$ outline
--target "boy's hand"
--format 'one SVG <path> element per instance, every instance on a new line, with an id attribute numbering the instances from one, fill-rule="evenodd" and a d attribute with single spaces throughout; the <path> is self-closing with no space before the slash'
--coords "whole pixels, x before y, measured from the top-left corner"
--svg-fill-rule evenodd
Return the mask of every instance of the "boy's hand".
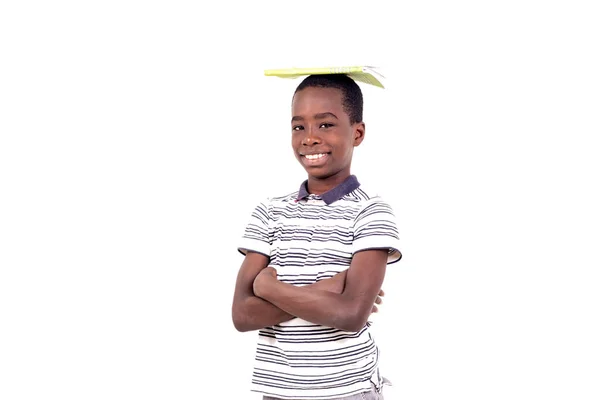
<path id="1" fill-rule="evenodd" d="M 267 267 L 262 270 L 259 273 L 256 277 L 253 283 L 253 289 L 255 296 L 260 297 L 261 290 L 272 280 L 277 280 L 277 272 L 275 268 L 271 267 Z"/>
<path id="2" fill-rule="evenodd" d="M 373 313 L 377 313 L 378 311 L 377 303 L 378 304 L 382 304 L 382 298 L 385 294 L 383 290 L 384 289 L 381 289 L 376 299 L 371 312 Z"/>

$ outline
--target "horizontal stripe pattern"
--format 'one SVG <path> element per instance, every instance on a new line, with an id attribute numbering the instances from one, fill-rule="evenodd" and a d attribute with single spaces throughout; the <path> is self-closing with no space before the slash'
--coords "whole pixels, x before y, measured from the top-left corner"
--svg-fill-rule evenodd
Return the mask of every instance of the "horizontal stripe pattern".
<path id="1" fill-rule="evenodd" d="M 353 256 L 356 252 L 375 248 L 388 250 L 388 264 L 400 260 L 398 233 L 392 208 L 380 196 L 372 196 L 361 186 L 328 205 L 318 196 L 311 194 L 298 201 L 298 191 L 285 196 L 270 198 L 259 204 L 252 213 L 238 250 L 244 254 L 248 251 L 260 252 L 270 257 L 270 265 L 277 269 L 278 280 L 298 286 L 311 284 L 334 275 L 349 268 Z M 369 330 L 370 321 L 358 332 L 347 332 L 296 318 L 289 321 L 259 330 L 251 390 L 271 396 L 286 399 L 333 399 L 370 390 L 372 383 L 379 387 L 381 383 L 378 367 L 379 350 Z"/>

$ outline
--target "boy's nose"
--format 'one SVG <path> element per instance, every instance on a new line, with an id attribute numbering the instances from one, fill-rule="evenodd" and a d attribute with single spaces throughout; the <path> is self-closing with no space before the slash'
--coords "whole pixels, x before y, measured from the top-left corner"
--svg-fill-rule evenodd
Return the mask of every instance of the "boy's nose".
<path id="1" fill-rule="evenodd" d="M 311 145 L 320 144 L 321 140 L 318 135 L 315 134 L 316 132 L 309 128 L 307 131 L 302 143 L 305 145 Z"/>

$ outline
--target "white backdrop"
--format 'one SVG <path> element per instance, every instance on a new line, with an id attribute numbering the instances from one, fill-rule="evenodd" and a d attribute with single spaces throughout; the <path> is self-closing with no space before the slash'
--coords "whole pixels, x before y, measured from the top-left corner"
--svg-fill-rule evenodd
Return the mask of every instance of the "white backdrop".
<path id="1" fill-rule="evenodd" d="M 393 3 L 365 2 L 147 2 L 123 0 L 98 2 L 4 1 L 0 6 L 0 399 L 195 399 L 220 398 L 257 399 L 248 392 L 256 333 L 236 333 L 230 320 L 231 297 L 241 257 L 235 247 L 254 204 L 266 196 L 294 191 L 305 176 L 289 148 L 290 100 L 297 82 L 264 77 L 263 69 L 296 66 L 376 65 L 386 74 L 386 90 L 364 86 L 367 138 L 355 153 L 354 171 L 361 181 L 380 188 L 397 213 L 405 258 L 390 268 L 384 286 L 388 294 L 376 324 L 384 374 L 394 382 L 385 399 L 598 399 L 600 395 L 599 261 L 598 158 L 600 71 L 598 13 L 589 1 L 552 2 L 532 1 L 477 2 L 409 1 Z"/>

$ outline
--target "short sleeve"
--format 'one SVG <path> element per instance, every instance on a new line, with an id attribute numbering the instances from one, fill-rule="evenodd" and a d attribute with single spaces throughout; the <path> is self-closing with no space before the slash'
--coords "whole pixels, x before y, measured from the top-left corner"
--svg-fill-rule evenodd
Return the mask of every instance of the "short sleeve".
<path id="1" fill-rule="evenodd" d="M 237 251 L 245 255 L 250 251 L 260 253 L 270 258 L 270 248 L 271 246 L 269 234 L 269 204 L 268 200 L 262 202 L 258 205 L 255 208 L 246 227 Z"/>
<path id="2" fill-rule="evenodd" d="M 365 206 L 357 215 L 354 222 L 353 254 L 363 250 L 376 249 L 388 249 L 388 264 L 396 262 L 400 260 L 402 255 L 399 249 L 399 238 L 395 215 L 390 205 L 379 197 L 368 201 Z"/>

